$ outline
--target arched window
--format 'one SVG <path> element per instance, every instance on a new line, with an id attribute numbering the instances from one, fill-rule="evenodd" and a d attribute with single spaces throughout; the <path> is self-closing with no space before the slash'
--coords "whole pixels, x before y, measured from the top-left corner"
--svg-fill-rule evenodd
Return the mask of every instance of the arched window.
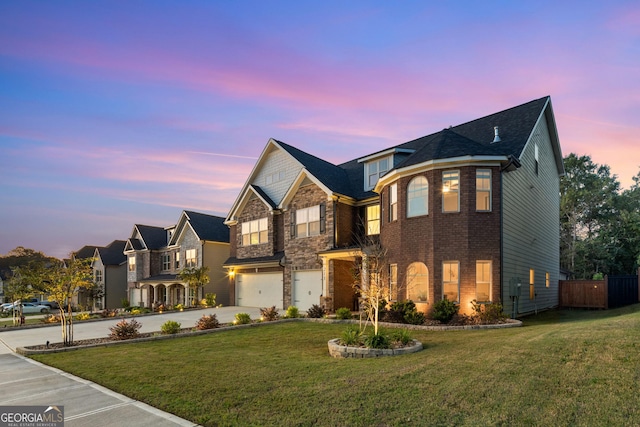
<path id="1" fill-rule="evenodd" d="M 410 264 L 407 270 L 406 282 L 407 284 L 407 299 L 416 302 L 428 302 L 429 278 L 428 270 L 425 264 L 421 262 L 415 262 Z"/>
<path id="2" fill-rule="evenodd" d="M 411 180 L 407 188 L 407 217 L 413 217 L 428 214 L 428 183 L 427 179 L 421 176 L 419 176 Z"/>

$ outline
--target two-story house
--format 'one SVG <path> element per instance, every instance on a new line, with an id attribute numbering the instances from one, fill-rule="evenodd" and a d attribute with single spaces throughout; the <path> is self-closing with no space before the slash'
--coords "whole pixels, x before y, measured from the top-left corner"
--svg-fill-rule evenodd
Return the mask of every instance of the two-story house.
<path id="1" fill-rule="evenodd" d="M 218 304 L 229 305 L 229 284 L 225 270 L 221 264 L 229 257 L 229 232 L 223 218 L 191 211 L 183 211 L 176 225 L 162 227 L 135 225 L 123 251 L 127 258 L 127 276 L 130 305 L 152 307 L 159 304 L 170 305 L 182 304 L 189 307 L 194 299 L 200 300 L 208 293 L 216 293 Z M 197 295 L 189 288 L 188 284 L 180 280 L 179 273 L 185 268 L 199 268 L 205 266 L 209 268 L 209 283 L 200 289 Z"/>
<path id="2" fill-rule="evenodd" d="M 101 287 L 103 293 L 93 302 L 96 309 L 113 309 L 121 307 L 123 299 L 128 299 L 127 288 L 127 258 L 124 254 L 124 248 L 127 242 L 123 240 L 115 240 L 105 247 L 97 247 L 94 252 L 92 264 L 94 280 L 97 286 Z"/>
<path id="3" fill-rule="evenodd" d="M 445 297 L 460 304 L 461 312 L 470 312 L 471 300 L 501 302 L 508 313 L 520 314 L 557 305 L 559 268 L 559 178 L 565 171 L 550 98 L 545 97 L 364 156 L 339 165 L 332 164 L 272 138 L 265 147 L 226 220 L 231 232 L 231 256 L 225 263 L 232 285 L 233 299 L 237 305 L 286 307 L 294 304 L 304 311 L 313 304 L 321 304 L 332 310 L 341 307 L 355 307 L 354 271 L 363 255 L 357 235 L 377 236 L 381 245 L 387 251 L 390 295 L 392 299 L 411 299 L 427 312 L 435 302 Z"/>

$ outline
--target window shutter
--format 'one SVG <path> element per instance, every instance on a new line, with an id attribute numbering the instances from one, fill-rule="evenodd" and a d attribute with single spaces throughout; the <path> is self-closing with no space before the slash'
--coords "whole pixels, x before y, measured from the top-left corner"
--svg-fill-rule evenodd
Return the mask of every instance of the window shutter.
<path id="1" fill-rule="evenodd" d="M 320 211 L 320 233 L 325 233 L 326 229 L 326 203 L 323 203 L 319 205 Z"/>
<path id="2" fill-rule="evenodd" d="M 296 236 L 296 218 L 295 211 L 292 211 L 290 214 L 290 238 L 295 238 Z"/>

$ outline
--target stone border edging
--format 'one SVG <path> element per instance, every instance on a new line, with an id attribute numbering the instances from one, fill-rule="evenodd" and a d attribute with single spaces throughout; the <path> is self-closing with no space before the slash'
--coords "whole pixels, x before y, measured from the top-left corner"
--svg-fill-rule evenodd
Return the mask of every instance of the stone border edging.
<path id="1" fill-rule="evenodd" d="M 165 335 L 158 332 L 158 335 L 134 339 L 114 341 L 107 341 L 99 343 L 81 345 L 48 349 L 31 349 L 27 347 L 16 347 L 16 353 L 26 356 L 36 354 L 45 354 L 63 352 L 95 347 L 102 347 L 114 345 L 180 338 L 232 330 L 238 328 L 255 327 L 268 324 L 302 321 L 321 323 L 339 323 L 350 324 L 359 323 L 359 320 L 343 320 L 323 318 L 292 318 L 273 321 L 258 322 L 249 324 L 225 326 L 208 330 L 196 331 Z M 481 325 L 447 326 L 429 326 L 379 322 L 380 326 L 395 328 L 401 327 L 412 330 L 445 331 L 492 329 L 518 327 L 522 326 L 522 321 L 514 319 L 507 319 L 506 323 L 501 324 Z"/>
<path id="2" fill-rule="evenodd" d="M 362 347 L 355 347 L 340 345 L 340 339 L 336 338 L 328 341 L 328 349 L 331 356 L 335 358 L 374 358 L 388 356 L 393 356 L 414 353 L 423 350 L 423 346 L 422 343 L 416 340 L 412 340 L 413 345 L 400 348 L 390 349 L 377 349 Z"/>

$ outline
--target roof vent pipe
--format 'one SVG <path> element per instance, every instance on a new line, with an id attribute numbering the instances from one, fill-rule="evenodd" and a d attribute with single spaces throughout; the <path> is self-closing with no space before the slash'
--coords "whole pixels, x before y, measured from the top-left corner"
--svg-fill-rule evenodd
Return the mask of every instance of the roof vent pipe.
<path id="1" fill-rule="evenodd" d="M 496 126 L 494 128 L 494 134 L 495 134 L 493 142 L 494 143 L 500 142 L 501 140 L 499 136 L 499 128 L 500 127 Z"/>

